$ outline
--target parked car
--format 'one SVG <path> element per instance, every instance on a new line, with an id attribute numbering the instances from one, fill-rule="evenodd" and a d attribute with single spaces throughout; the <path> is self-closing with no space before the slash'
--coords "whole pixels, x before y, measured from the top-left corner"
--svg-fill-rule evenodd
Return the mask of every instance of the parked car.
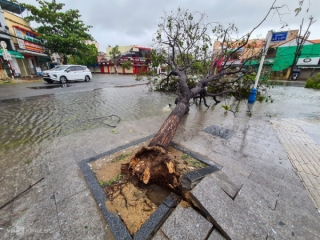
<path id="1" fill-rule="evenodd" d="M 90 70 L 85 66 L 79 65 L 59 65 L 49 70 L 43 71 L 42 75 L 44 80 L 45 81 L 49 83 L 59 82 L 63 84 L 67 82 L 68 81 L 73 81 L 80 80 L 88 82 L 92 79 L 92 75 Z"/>

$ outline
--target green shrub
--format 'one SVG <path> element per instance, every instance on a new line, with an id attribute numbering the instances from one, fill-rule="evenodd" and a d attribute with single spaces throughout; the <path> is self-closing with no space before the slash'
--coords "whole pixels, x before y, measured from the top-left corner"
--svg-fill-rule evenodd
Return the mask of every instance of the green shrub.
<path id="1" fill-rule="evenodd" d="M 308 78 L 306 83 L 305 88 L 307 88 L 320 89 L 320 73 L 319 73 L 315 75 L 310 78 Z"/>

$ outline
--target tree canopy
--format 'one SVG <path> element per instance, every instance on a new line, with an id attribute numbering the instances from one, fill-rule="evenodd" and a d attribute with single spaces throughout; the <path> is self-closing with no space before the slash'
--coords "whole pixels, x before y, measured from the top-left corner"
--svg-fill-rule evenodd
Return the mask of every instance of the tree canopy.
<path id="1" fill-rule="evenodd" d="M 68 57 L 68 62 L 73 64 L 77 64 L 84 65 L 94 64 L 97 62 L 98 50 L 94 44 L 88 44 L 81 50 L 83 51 L 79 52 L 78 51 L 74 54 L 72 56 Z"/>
<path id="2" fill-rule="evenodd" d="M 63 58 L 65 64 L 67 61 L 67 55 L 75 55 L 79 56 L 80 53 L 88 49 L 86 46 L 85 41 L 94 39 L 88 32 L 91 26 L 85 25 L 82 20 L 80 20 L 81 15 L 80 15 L 78 10 L 71 9 L 66 11 L 62 10 L 65 5 L 64 3 L 58 3 L 54 0 L 50 1 L 36 0 L 39 4 L 39 8 L 30 4 L 21 3 L 20 5 L 30 11 L 32 15 L 25 18 L 28 21 L 34 21 L 40 25 L 36 30 L 40 35 L 39 38 L 43 40 L 43 45 L 51 51 L 59 53 Z"/>
<path id="3" fill-rule="evenodd" d="M 119 46 L 117 45 L 113 47 L 109 53 L 109 54 L 111 57 L 112 62 L 113 62 L 116 74 L 117 73 L 118 73 L 117 65 L 118 63 L 118 59 L 120 56 L 121 52 L 119 50 Z"/>

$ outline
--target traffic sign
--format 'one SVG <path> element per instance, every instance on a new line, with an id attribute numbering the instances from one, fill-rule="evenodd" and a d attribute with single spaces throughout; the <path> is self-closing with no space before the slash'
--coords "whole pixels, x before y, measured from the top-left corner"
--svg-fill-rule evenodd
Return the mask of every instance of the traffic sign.
<path id="1" fill-rule="evenodd" d="M 285 41 L 287 39 L 288 31 L 284 32 L 278 32 L 272 33 L 271 42 Z"/>

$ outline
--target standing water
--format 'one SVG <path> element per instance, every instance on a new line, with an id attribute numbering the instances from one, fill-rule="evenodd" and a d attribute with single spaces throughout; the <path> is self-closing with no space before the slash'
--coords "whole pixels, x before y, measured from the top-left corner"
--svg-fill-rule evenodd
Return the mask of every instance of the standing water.
<path id="1" fill-rule="evenodd" d="M 62 94 L 47 95 L 18 99 L 6 100 L 0 101 L 0 109 L 1 113 L 0 120 L 0 176 L 4 176 L 7 169 L 13 166 L 24 165 L 29 163 L 41 150 L 42 143 L 46 142 L 49 143 L 54 138 L 90 129 L 101 127 L 109 127 L 105 124 L 107 116 L 116 115 L 123 121 L 129 121 L 162 114 L 168 114 L 161 111 L 162 107 L 174 101 L 174 95 L 154 92 L 150 92 L 143 86 L 138 87 L 120 88 L 109 88 L 79 92 L 74 92 Z"/>

